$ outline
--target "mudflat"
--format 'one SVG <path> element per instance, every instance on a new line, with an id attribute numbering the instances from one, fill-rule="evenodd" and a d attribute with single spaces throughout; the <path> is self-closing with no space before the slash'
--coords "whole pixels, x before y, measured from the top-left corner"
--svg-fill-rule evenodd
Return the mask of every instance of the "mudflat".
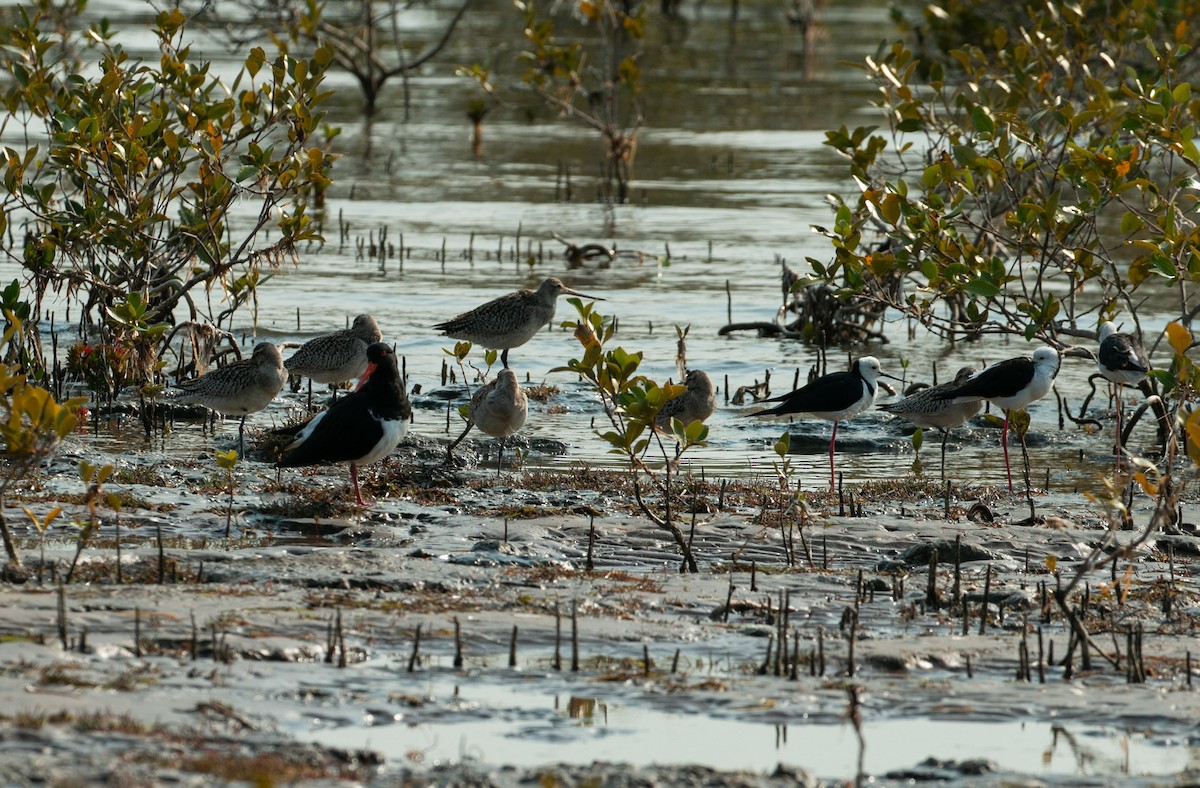
<path id="1" fill-rule="evenodd" d="M 74 522 L 88 519 L 70 448 L 6 510 L 24 562 L 0 588 L 0 770 L 8 784 L 211 784 L 223 782 L 397 785 L 772 785 L 939 780 L 946 784 L 1173 784 L 1197 778 L 1193 732 L 1200 699 L 1192 687 L 1197 602 L 1195 506 L 1185 502 L 1177 532 L 1151 534 L 1132 555 L 1102 566 L 1074 585 L 1063 607 L 1054 598 L 1098 545 L 1108 551 L 1139 538 L 1154 501 L 1135 493 L 1132 530 L 1112 529 L 1102 503 L 1071 492 L 1018 495 L 911 480 L 805 493 L 801 508 L 770 482 L 685 479 L 675 514 L 701 570 L 684 575 L 673 538 L 635 511 L 625 474 L 578 469 L 575 473 L 436 467 L 437 446 L 417 443 L 363 475 L 370 508 L 345 507 L 348 480 L 340 467 L 282 472 L 254 460 L 238 465 L 230 511 L 226 481 L 207 462 L 140 454 L 113 458 L 122 510 L 98 512 L 100 530 L 80 554 L 70 584 L 61 583 L 76 553 Z M 60 504 L 65 511 L 42 538 L 19 507 L 39 517 Z M 1064 610 L 1073 611 L 1089 638 L 1074 637 Z"/>

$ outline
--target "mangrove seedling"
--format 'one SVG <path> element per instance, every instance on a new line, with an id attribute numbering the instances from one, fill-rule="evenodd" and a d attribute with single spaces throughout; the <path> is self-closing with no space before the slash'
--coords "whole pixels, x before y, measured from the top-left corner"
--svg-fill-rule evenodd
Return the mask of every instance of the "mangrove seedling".
<path id="1" fill-rule="evenodd" d="M 218 467 L 226 471 L 228 495 L 227 516 L 225 530 L 225 538 L 229 539 L 231 532 L 231 526 L 232 512 L 234 500 L 235 478 L 234 472 L 238 463 L 238 454 L 236 450 L 232 449 L 227 452 L 215 451 L 215 457 Z"/>
<path id="2" fill-rule="evenodd" d="M 111 475 L 114 469 L 110 463 L 102 466 L 95 465 L 85 460 L 81 460 L 78 467 L 79 478 L 85 486 L 84 504 L 86 508 L 86 520 L 77 523 L 78 531 L 76 539 L 76 550 L 65 579 L 66 585 L 71 582 L 78 560 L 93 536 L 99 531 L 100 523 L 98 509 L 103 485 Z"/>

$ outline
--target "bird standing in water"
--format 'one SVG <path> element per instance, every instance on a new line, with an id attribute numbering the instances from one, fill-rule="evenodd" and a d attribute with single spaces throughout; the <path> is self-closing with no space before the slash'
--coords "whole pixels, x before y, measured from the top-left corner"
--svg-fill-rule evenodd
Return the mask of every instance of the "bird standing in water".
<path id="1" fill-rule="evenodd" d="M 781 415 L 806 413 L 834 424 L 829 447 L 830 471 L 830 490 L 835 490 L 835 474 L 834 455 L 838 424 L 842 421 L 863 412 L 873 404 L 876 395 L 879 377 L 895 378 L 882 372 L 880 362 L 873 356 L 865 356 L 856 360 L 849 371 L 831 373 L 816 379 L 806 385 L 787 394 L 764 401 L 769 402 L 780 402 L 774 408 L 746 415 L 750 416 Z"/>
<path id="2" fill-rule="evenodd" d="M 904 419 L 923 429 L 936 428 L 942 433 L 941 456 L 941 478 L 945 480 L 945 453 L 949 431 L 961 425 L 979 413 L 983 405 L 978 399 L 959 402 L 939 398 L 942 393 L 953 389 L 963 383 L 978 371 L 975 367 L 968 366 L 960 369 L 953 381 L 928 387 L 915 392 L 894 403 L 886 403 L 880 406 L 882 410 Z"/>
<path id="3" fill-rule="evenodd" d="M 504 368 L 508 368 L 507 359 L 509 350 L 527 343 L 539 330 L 554 318 L 558 296 L 564 294 L 595 300 L 605 299 L 578 292 L 567 287 L 556 277 L 544 279 L 537 290 L 522 289 L 500 297 L 434 326 L 446 336 L 478 344 L 490 349 L 502 350 L 501 361 Z"/>
<path id="4" fill-rule="evenodd" d="M 361 506 L 367 505 L 361 496 L 357 468 L 387 457 L 405 436 L 413 412 L 400 378 L 395 351 L 382 342 L 370 345 L 367 350 L 368 366 L 355 391 L 335 402 L 329 409 L 314 416 L 296 435 L 295 439 L 285 448 L 278 464 L 282 467 L 297 467 L 325 463 L 348 463 L 357 503 Z"/>
<path id="5" fill-rule="evenodd" d="M 655 427 L 660 430 L 669 432 L 671 428 L 671 419 L 677 419 L 686 426 L 694 421 L 704 421 L 712 415 L 716 407 L 716 399 L 712 381 L 704 371 L 692 369 L 688 371 L 685 378 L 686 391 L 663 404 L 655 418 Z"/>
<path id="6" fill-rule="evenodd" d="M 199 404 L 225 416 L 240 416 L 239 431 L 239 455 L 244 456 L 244 427 L 246 415 L 263 410 L 282 390 L 286 377 L 280 352 L 273 343 L 262 342 L 256 345 L 250 358 L 241 360 L 210 371 L 196 378 L 179 382 L 176 401 L 186 404 Z"/>
<path id="7" fill-rule="evenodd" d="M 497 476 L 500 472 L 505 439 L 518 432 L 527 420 L 528 406 L 527 395 L 521 387 L 514 372 L 509 369 L 502 369 L 494 379 L 476 390 L 468 407 L 468 421 L 465 429 L 449 447 L 447 455 L 447 460 L 456 446 L 464 439 L 474 425 L 484 433 L 499 440 L 500 445 L 497 463 Z"/>
<path id="8" fill-rule="evenodd" d="M 937 394 L 937 399 L 956 402 L 988 400 L 1004 411 L 1005 416 L 1001 439 L 1004 454 L 1009 491 L 1013 492 L 1007 437 L 1012 411 L 1023 409 L 1033 402 L 1042 398 L 1050 391 L 1061 363 L 1059 351 L 1052 347 L 1039 347 L 1032 355 L 1007 359 L 988 366 L 968 379 Z"/>
<path id="9" fill-rule="evenodd" d="M 1149 360 L 1137 336 L 1129 333 L 1120 333 L 1111 321 L 1107 321 L 1100 326 L 1099 337 L 1100 343 L 1097 358 L 1097 366 L 1100 374 L 1113 384 L 1115 391 L 1117 421 L 1116 442 L 1116 453 L 1119 458 L 1123 451 L 1122 407 L 1121 390 L 1123 385 L 1136 385 L 1146 378 L 1150 368 Z"/>
<path id="10" fill-rule="evenodd" d="M 306 377 L 318 383 L 337 384 L 360 378 L 366 369 L 368 362 L 366 352 L 368 346 L 382 339 L 381 332 L 374 318 L 367 314 L 359 314 L 354 320 L 350 328 L 321 335 L 304 343 L 283 364 L 292 375 Z"/>

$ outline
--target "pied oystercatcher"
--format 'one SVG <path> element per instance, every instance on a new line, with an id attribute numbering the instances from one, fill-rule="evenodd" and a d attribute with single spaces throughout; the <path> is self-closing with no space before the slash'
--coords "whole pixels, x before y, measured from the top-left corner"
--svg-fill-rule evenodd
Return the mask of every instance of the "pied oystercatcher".
<path id="1" fill-rule="evenodd" d="M 282 467 L 296 467 L 324 463 L 349 463 L 357 504 L 366 506 L 359 488 L 357 468 L 388 456 L 405 435 L 412 416 L 412 409 L 400 378 L 395 352 L 386 344 L 377 341 L 367 348 L 367 368 L 356 390 L 312 418 L 297 434 L 293 442 L 286 447 L 278 464 Z"/>

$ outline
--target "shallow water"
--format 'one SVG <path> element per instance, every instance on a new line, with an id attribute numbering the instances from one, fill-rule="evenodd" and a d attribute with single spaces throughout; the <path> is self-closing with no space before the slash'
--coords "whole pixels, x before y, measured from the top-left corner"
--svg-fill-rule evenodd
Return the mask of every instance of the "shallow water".
<path id="1" fill-rule="evenodd" d="M 330 121 L 342 127 L 334 186 L 321 219 L 330 243 L 302 251 L 298 266 L 281 269 L 261 292 L 256 335 L 277 342 L 299 342 L 344 325 L 355 313 L 371 312 L 405 358 L 410 382 L 427 393 L 438 389 L 447 341 L 429 326 L 496 296 L 559 274 L 573 287 L 605 298 L 599 309 L 620 319 L 619 345 L 645 353 L 642 371 L 659 380 L 677 376 L 675 325 L 688 326 L 687 364 L 707 371 L 722 392 L 772 375 L 772 393 L 785 393 L 818 360 L 816 351 L 796 341 L 716 335 L 727 320 L 771 320 L 780 301 L 777 256 L 802 269 L 806 255 L 826 259 L 830 247 L 809 228 L 832 219 L 824 195 L 851 190 L 843 165 L 822 143 L 825 128 L 871 123 L 871 87 L 852 66 L 893 34 L 883 1 L 826 9 L 812 51 L 803 59 L 803 45 L 774 9 L 746 9 L 732 36 L 723 9 L 701 7 L 653 35 L 647 70 L 646 123 L 640 133 L 633 204 L 613 207 L 588 201 L 596 141 L 567 121 L 529 123 L 518 110 L 499 108 L 487 116 L 483 157 L 472 158 L 462 106 L 477 95 L 471 82 L 449 76 L 447 65 L 429 67 L 411 81 L 412 115 L 405 122 L 399 86 L 390 86 L 376 118 L 364 123 L 356 91 L 343 74 L 331 77 Z M 520 377 L 561 386 L 560 397 L 534 407 L 523 436 L 566 440 L 570 451 L 557 455 L 529 454 L 529 466 L 566 467 L 573 463 L 620 464 L 590 430 L 605 423 L 597 399 L 566 374 L 550 372 L 580 352 L 570 334 L 547 330 L 511 355 Z M 1024 342 L 991 340 L 952 347 L 894 322 L 886 328 L 891 343 L 830 350 L 829 371 L 844 368 L 850 357 L 870 352 L 881 358 L 885 371 L 912 379 L 948 378 L 963 363 L 978 365 L 1029 351 Z M 1033 405 L 1033 480 L 1059 489 L 1094 488 L 1110 438 L 1084 434 L 1070 424 L 1060 433 L 1054 397 Z M 710 421 L 709 446 L 689 452 L 690 466 L 712 475 L 773 475 L 773 444 L 786 425 L 739 418 L 748 408 L 723 405 Z M 913 459 L 908 427 L 881 413 L 868 413 L 840 426 L 838 464 L 849 482 L 908 474 Z M 951 440 L 952 479 L 1003 483 L 1003 459 L 995 430 L 975 428 Z M 475 9 L 442 64 L 472 62 L 482 44 L 514 32 L 510 5 L 498 1 Z M 829 423 L 802 419 L 793 425 L 795 460 L 806 488 L 827 485 Z M 555 232 L 575 242 L 605 242 L 627 253 L 607 269 L 567 270 Z M 454 437 L 458 418 L 447 431 L 441 398 L 417 398 L 416 433 Z M 1065 360 L 1057 389 L 1078 407 L 1090 361 Z M 363 260 L 356 247 L 384 229 L 404 259 Z M 114 1 L 92 9 L 130 27 L 143 7 Z M 555 202 L 555 182 L 560 161 L 572 169 L 576 202 Z M 437 25 L 444 12 L 421 12 L 405 19 L 412 36 Z M 136 428 L 126 443 L 123 428 L 97 432 L 98 447 L 138 444 Z M 938 435 L 926 439 L 924 472 L 937 474 Z M 259 427 L 286 419 L 285 402 L 250 420 Z M 195 437 L 183 428 L 167 442 L 178 451 L 193 449 Z M 252 344 L 252 314 L 243 310 L 239 332 Z M 134 36 L 129 48 L 150 55 L 153 42 Z M 230 67 L 223 50 L 208 42 L 219 69 Z M 1152 443 L 1152 428 L 1137 430 L 1134 446 Z M 338 243 L 338 221 L 349 222 L 349 240 Z M 1141 319 L 1151 329 L 1163 323 L 1147 313 Z M 574 316 L 563 299 L 558 320 Z"/>
<path id="2" fill-rule="evenodd" d="M 596 760 L 641 765 L 700 762 L 722 769 L 768 772 L 778 763 L 801 766 L 826 779 L 855 774 L 859 744 L 852 726 L 831 714 L 808 720 L 800 708 L 780 710 L 789 723 L 753 722 L 754 710 L 747 710 L 735 718 L 673 712 L 659 707 L 529 689 L 515 692 L 512 683 L 489 683 L 476 678 L 437 675 L 420 677 L 413 689 L 422 699 L 422 708 L 392 714 L 357 706 L 314 709 L 310 715 L 299 711 L 287 726 L 301 738 L 352 749 L 373 748 L 399 763 L 418 754 L 425 763 L 463 760 L 531 766 L 547 763 L 589 763 Z M 866 772 L 875 775 L 912 768 L 928 757 L 943 761 L 990 760 L 1000 769 L 1036 778 L 1167 776 L 1182 772 L 1196 755 L 1193 749 L 1135 732 L 1043 722 L 963 720 L 952 714 L 925 719 L 872 719 L 864 725 Z"/>

